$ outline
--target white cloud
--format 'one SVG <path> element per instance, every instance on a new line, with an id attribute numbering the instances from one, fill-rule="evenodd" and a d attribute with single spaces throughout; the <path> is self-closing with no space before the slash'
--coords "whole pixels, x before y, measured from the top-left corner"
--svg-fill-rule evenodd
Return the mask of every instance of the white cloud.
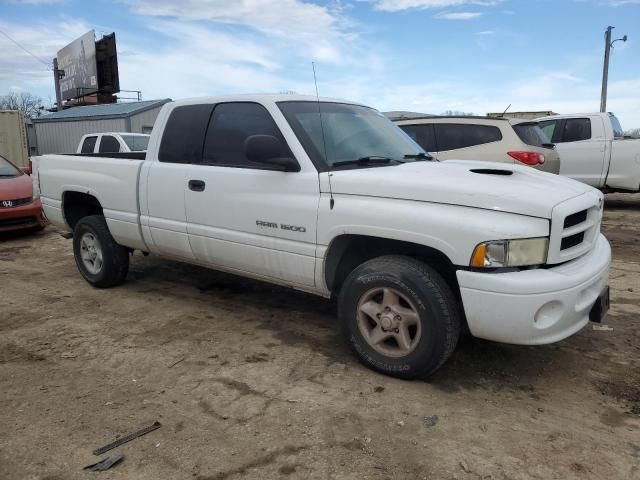
<path id="1" fill-rule="evenodd" d="M 122 0 L 135 13 L 142 16 L 162 17 L 190 21 L 199 21 L 247 27 L 271 38 L 285 39 L 296 42 L 295 48 L 305 47 L 308 54 L 317 59 L 330 62 L 340 61 L 342 44 L 355 39 L 355 35 L 347 30 L 350 24 L 342 15 L 339 7 L 333 8 L 299 0 L 236 0 L 232 2 L 225 0 Z"/>
<path id="2" fill-rule="evenodd" d="M 480 12 L 446 12 L 436 16 L 436 18 L 451 20 L 469 20 L 480 17 L 484 14 Z"/>
<path id="3" fill-rule="evenodd" d="M 484 31 L 480 31 L 475 33 L 476 35 L 485 36 L 491 36 L 496 34 L 497 32 L 497 30 L 486 30 Z"/>
<path id="4" fill-rule="evenodd" d="M 38 58 L 41 62 L 23 50 L 5 36 L 0 35 L 0 87 L 0 92 L 6 90 L 10 87 L 15 86 L 25 89 L 40 89 L 49 84 L 53 90 L 53 76 L 49 64 L 60 48 L 91 29 L 84 21 L 65 21 L 54 24 L 50 22 L 34 24 L 13 24 L 0 21 L 0 29 L 19 44 Z"/>
<path id="5" fill-rule="evenodd" d="M 373 0 L 376 9 L 379 10 L 392 12 L 413 9 L 430 9 L 447 8 L 467 5 L 492 6 L 501 2 L 503 0 Z"/>

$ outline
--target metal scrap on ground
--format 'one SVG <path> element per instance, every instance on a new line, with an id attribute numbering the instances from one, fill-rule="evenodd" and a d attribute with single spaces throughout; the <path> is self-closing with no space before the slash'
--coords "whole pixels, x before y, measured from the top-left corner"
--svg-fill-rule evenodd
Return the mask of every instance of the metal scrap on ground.
<path id="1" fill-rule="evenodd" d="M 94 455 L 101 455 L 106 452 L 121 445 L 146 434 L 152 431 L 157 429 L 161 426 L 160 422 L 156 421 L 151 425 L 149 426 L 127 435 L 120 438 L 111 443 L 93 451 Z"/>

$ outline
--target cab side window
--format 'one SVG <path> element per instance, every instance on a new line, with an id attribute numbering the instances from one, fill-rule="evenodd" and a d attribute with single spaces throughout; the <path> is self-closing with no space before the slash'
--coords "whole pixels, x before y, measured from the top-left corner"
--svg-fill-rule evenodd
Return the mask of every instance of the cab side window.
<path id="1" fill-rule="evenodd" d="M 120 152 L 120 145 L 117 139 L 110 135 L 103 135 L 100 141 L 99 150 L 100 153 L 105 153 Z"/>
<path id="2" fill-rule="evenodd" d="M 246 168 L 271 168 L 266 164 L 253 162 L 245 157 L 245 142 L 248 137 L 255 135 L 267 135 L 275 137 L 280 140 L 285 151 L 281 152 L 283 156 L 293 156 L 289 150 L 286 142 L 275 122 L 268 111 L 261 105 L 248 102 L 220 103 L 214 109 L 204 143 L 202 164 Z"/>
<path id="3" fill-rule="evenodd" d="M 94 151 L 95 146 L 97 138 L 96 136 L 89 136 L 91 137 L 86 137 L 83 142 L 81 150 L 81 153 L 93 153 Z"/>
<path id="4" fill-rule="evenodd" d="M 158 158 L 160 162 L 190 164 L 195 164 L 200 162 L 202 155 L 202 147 L 206 130 L 213 108 L 213 104 L 182 105 L 173 109 L 167 121 L 159 149 Z"/>
<path id="5" fill-rule="evenodd" d="M 562 138 L 562 142 L 571 142 L 587 140 L 591 138 L 591 123 L 589 118 L 574 118 L 570 119 L 567 119 L 564 126 Z"/>

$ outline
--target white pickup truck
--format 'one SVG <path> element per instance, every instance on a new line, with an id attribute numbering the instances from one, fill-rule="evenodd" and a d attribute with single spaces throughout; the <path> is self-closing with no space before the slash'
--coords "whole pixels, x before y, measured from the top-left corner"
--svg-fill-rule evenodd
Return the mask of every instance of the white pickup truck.
<path id="1" fill-rule="evenodd" d="M 77 153 L 90 154 L 95 153 L 99 154 L 104 153 L 116 153 L 120 152 L 125 153 L 144 151 L 147 150 L 150 135 L 146 134 L 132 133 L 107 132 L 101 133 L 86 134 L 82 137 L 77 148 Z"/>
<path id="2" fill-rule="evenodd" d="M 590 321 L 600 321 L 608 309 L 608 273 L 612 250 L 600 230 L 603 194 L 582 183 L 522 166 L 470 161 L 434 162 L 414 141 L 376 110 L 351 102 L 294 95 L 255 95 L 185 100 L 166 104 L 160 112 L 146 154 L 137 159 L 49 155 L 34 158 L 35 177 L 47 217 L 56 225 L 72 231 L 75 260 L 81 275 L 95 287 L 112 287 L 125 281 L 131 251 L 140 251 L 287 286 L 327 297 L 336 296 L 344 335 L 362 362 L 376 370 L 403 378 L 426 376 L 436 371 L 452 354 L 463 326 L 477 337 L 515 344 L 533 345 L 555 342 L 574 334 Z"/>
<path id="3" fill-rule="evenodd" d="M 560 175 L 566 176 L 600 189 L 605 192 L 638 192 L 640 188 L 640 139 L 625 137 L 618 119 L 612 113 L 590 113 L 586 114 L 555 115 L 536 119 L 546 136 L 555 144 L 561 159 Z"/>

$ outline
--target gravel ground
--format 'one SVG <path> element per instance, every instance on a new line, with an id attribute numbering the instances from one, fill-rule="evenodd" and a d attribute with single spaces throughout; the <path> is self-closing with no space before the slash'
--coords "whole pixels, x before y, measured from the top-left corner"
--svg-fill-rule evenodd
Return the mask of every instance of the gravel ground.
<path id="1" fill-rule="evenodd" d="M 320 298 L 194 267 L 135 254 L 127 283 L 110 291 L 93 289 L 77 274 L 70 243 L 50 228 L 39 234 L 0 237 L 0 479 L 237 479 L 241 478 L 370 479 L 640 479 L 640 334 L 636 323 L 640 309 L 640 196 L 609 195 L 603 228 L 614 248 L 614 261 L 611 272 L 612 308 L 606 322 L 611 329 L 595 331 L 591 325 L 562 343 L 541 347 L 519 347 L 463 338 L 449 363 L 429 381 L 403 381 L 385 377 L 360 366 L 341 341 L 331 303 Z M 91 451 L 159 419 L 163 427 L 114 450 L 127 456 L 122 463 L 101 474 L 81 470 L 98 459 Z"/>

